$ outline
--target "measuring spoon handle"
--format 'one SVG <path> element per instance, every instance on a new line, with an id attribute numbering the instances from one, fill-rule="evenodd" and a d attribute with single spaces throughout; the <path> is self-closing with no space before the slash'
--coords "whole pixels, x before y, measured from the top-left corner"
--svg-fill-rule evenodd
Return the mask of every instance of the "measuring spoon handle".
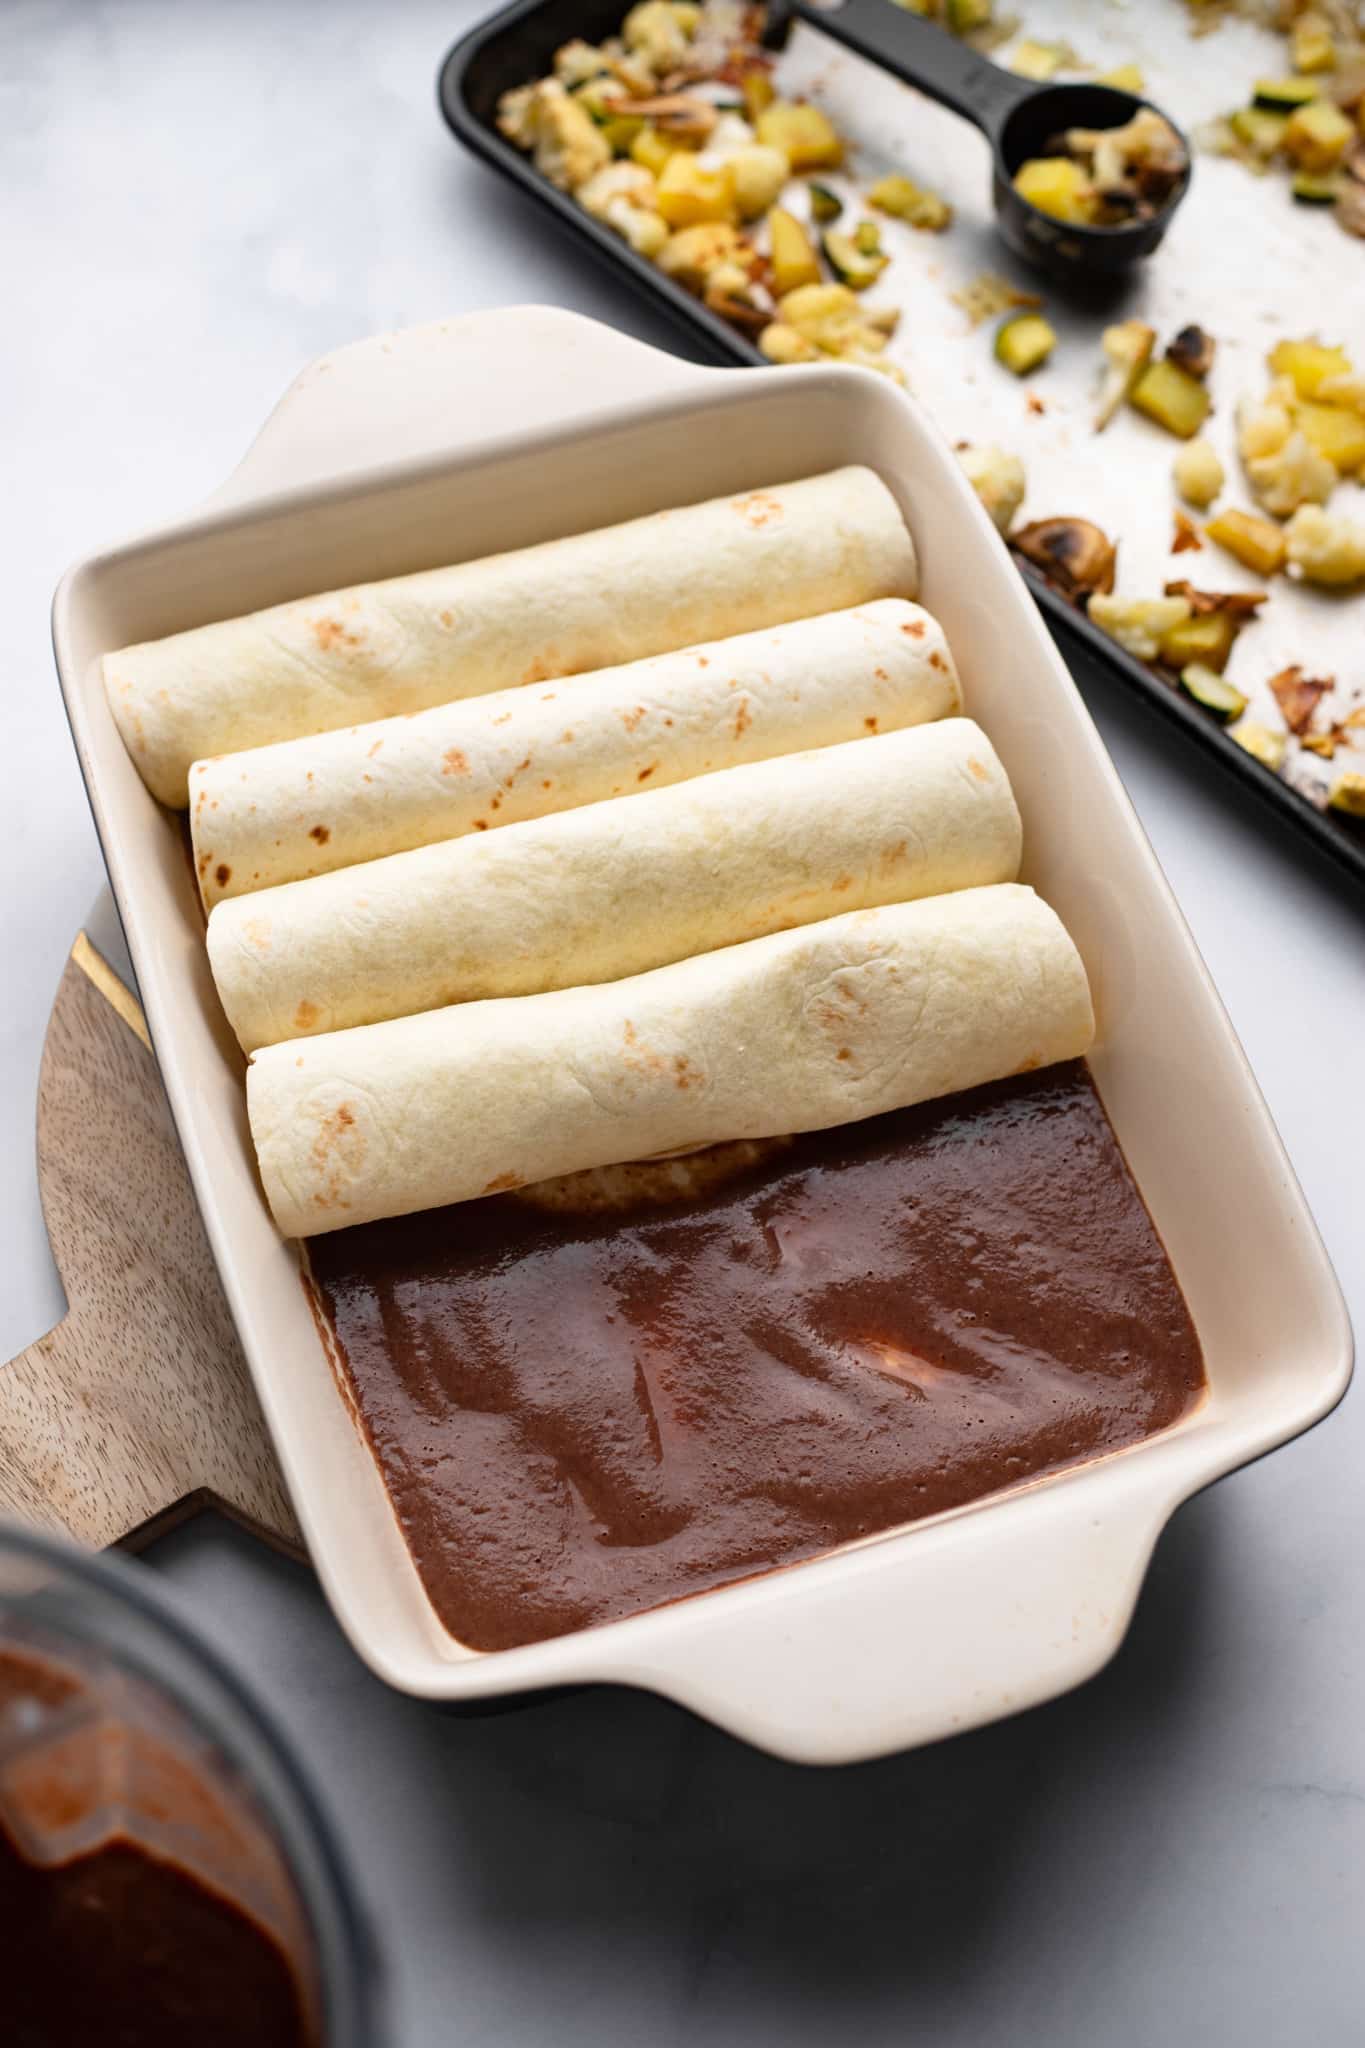
<path id="1" fill-rule="evenodd" d="M 1016 77 L 936 23 L 912 14 L 890 0 L 787 0 L 781 13 L 802 19 L 974 123 L 995 142 L 1007 115 L 1037 89 L 1034 84 Z"/>

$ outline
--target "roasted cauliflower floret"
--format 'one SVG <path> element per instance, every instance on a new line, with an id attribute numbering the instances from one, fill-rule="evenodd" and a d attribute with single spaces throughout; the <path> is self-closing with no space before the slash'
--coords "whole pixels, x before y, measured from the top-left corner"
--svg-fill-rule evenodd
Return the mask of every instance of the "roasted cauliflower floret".
<path id="1" fill-rule="evenodd" d="M 812 341 L 795 327 L 783 321 L 774 321 L 764 328 L 759 337 L 758 347 L 767 359 L 777 364 L 789 364 L 813 362 L 819 359 L 820 352 Z"/>
<path id="2" fill-rule="evenodd" d="M 711 220 L 672 232 L 657 257 L 660 269 L 690 290 L 700 292 L 704 290 L 710 273 L 721 264 L 742 260 L 746 246 L 738 230 L 732 223 Z"/>
<path id="3" fill-rule="evenodd" d="M 531 147 L 536 168 L 558 189 L 574 192 L 613 158 L 610 144 L 582 106 L 568 94 L 560 81 L 548 78 L 534 87 L 520 124 L 527 139 L 520 146 Z"/>
<path id="4" fill-rule="evenodd" d="M 1007 533 L 1022 503 L 1026 489 L 1026 477 L 1023 463 L 1018 456 L 993 444 L 963 448 L 957 452 L 959 463 L 993 523 L 1002 534 Z"/>
<path id="5" fill-rule="evenodd" d="M 690 35 L 680 8 L 665 0 L 643 0 L 626 15 L 621 31 L 628 48 L 642 57 L 656 76 L 663 76 L 677 68 L 685 54 Z M 692 29 L 696 26 L 693 10 Z"/>
<path id="6" fill-rule="evenodd" d="M 1284 443 L 1275 450 L 1246 460 L 1245 468 L 1254 493 L 1265 509 L 1277 517 L 1287 516 L 1305 504 L 1325 505 L 1337 482 L 1337 472 L 1330 460 L 1314 448 L 1302 431 L 1295 428 Z"/>
<path id="7" fill-rule="evenodd" d="M 1191 604 L 1185 598 L 1129 599 L 1098 592 L 1089 599 L 1088 617 L 1128 652 L 1141 661 L 1157 659 L 1162 639 L 1191 616 Z"/>
<path id="8" fill-rule="evenodd" d="M 602 50 L 580 38 L 575 38 L 556 51 L 553 65 L 555 77 L 567 88 L 571 89 L 610 71 L 610 63 Z"/>
<path id="9" fill-rule="evenodd" d="M 628 160 L 610 163 L 595 173 L 575 195 L 584 209 L 618 233 L 638 253 L 651 258 L 659 255 L 669 237 L 669 227 L 657 211 L 655 180 L 645 168 Z"/>
<path id="10" fill-rule="evenodd" d="M 1245 463 L 1275 453 L 1285 445 L 1293 431 L 1293 418 L 1288 407 L 1277 401 L 1247 399 L 1238 405 L 1238 451 Z"/>
<path id="11" fill-rule="evenodd" d="M 1345 515 L 1330 515 L 1317 504 L 1302 505 L 1294 514 L 1286 528 L 1288 559 L 1307 581 L 1329 585 L 1344 585 L 1365 579 L 1365 523 Z"/>
<path id="12" fill-rule="evenodd" d="M 1173 459 L 1173 479 L 1179 495 L 1188 503 L 1200 508 L 1209 506 L 1223 489 L 1225 478 L 1224 467 L 1217 453 L 1208 440 L 1201 437 L 1184 444 Z"/>
<path id="13" fill-rule="evenodd" d="M 532 83 L 504 92 L 498 103 L 496 124 L 500 132 L 517 147 L 528 150 L 534 146 L 535 128 L 533 109 L 538 85 Z"/>

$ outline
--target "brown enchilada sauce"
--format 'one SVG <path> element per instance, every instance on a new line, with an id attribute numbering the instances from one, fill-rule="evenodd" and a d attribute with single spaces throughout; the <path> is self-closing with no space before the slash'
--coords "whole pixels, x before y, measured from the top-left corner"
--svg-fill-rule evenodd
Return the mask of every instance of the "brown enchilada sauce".
<path id="1" fill-rule="evenodd" d="M 630 1207 L 607 1207 L 600 1177 L 563 1185 L 557 1209 L 531 1191 L 339 1232 L 310 1244 L 313 1282 L 405 1537 L 437 1615 L 457 1639 L 488 1650 L 556 1636 L 797 1561 L 1138 1441 L 1178 1420 L 1204 1386 L 1200 1347 L 1178 1283 L 1081 1061 L 874 1120 L 764 1147 L 735 1148 L 681 1197 L 646 1167 Z"/>

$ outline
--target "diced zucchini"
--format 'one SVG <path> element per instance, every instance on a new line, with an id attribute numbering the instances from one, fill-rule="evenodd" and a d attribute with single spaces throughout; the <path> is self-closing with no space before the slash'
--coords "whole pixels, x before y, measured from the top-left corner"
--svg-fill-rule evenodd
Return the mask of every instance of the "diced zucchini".
<path id="1" fill-rule="evenodd" d="M 1278 772 L 1283 765 L 1287 749 L 1286 735 L 1244 718 L 1228 728 L 1229 736 L 1251 756 L 1273 772 Z"/>
<path id="2" fill-rule="evenodd" d="M 1298 171 L 1291 181 L 1291 195 L 1297 203 L 1316 206 L 1329 206 L 1335 204 L 1342 191 L 1342 179 L 1339 173 L 1322 174 Z"/>
<path id="3" fill-rule="evenodd" d="M 952 207 L 935 193 L 919 186 L 903 175 L 891 174 L 878 181 L 867 192 L 867 201 L 875 209 L 918 229 L 939 232 L 952 223 Z"/>
<path id="4" fill-rule="evenodd" d="M 1161 658 L 1177 670 L 1194 662 L 1220 672 L 1228 660 L 1237 633 L 1239 621 L 1231 611 L 1214 611 L 1195 615 L 1177 624 L 1161 641 Z"/>
<path id="5" fill-rule="evenodd" d="M 782 150 L 794 171 L 837 167 L 843 159 L 843 144 L 826 114 L 815 106 L 778 100 L 760 112 L 755 123 L 757 138 L 761 143 Z"/>
<path id="6" fill-rule="evenodd" d="M 1316 79 L 1310 77 L 1292 76 L 1278 79 L 1264 78 L 1256 81 L 1253 96 L 1254 106 L 1268 110 L 1289 113 L 1318 99 L 1321 89 Z"/>
<path id="7" fill-rule="evenodd" d="M 1285 340 L 1278 343 L 1268 356 L 1268 364 L 1275 376 L 1290 378 L 1300 399 L 1313 399 L 1326 378 L 1349 374 L 1353 365 L 1344 349 L 1311 340 Z"/>
<path id="8" fill-rule="evenodd" d="M 990 25 L 993 14 L 993 0 L 946 0 L 944 12 L 947 25 L 954 34 L 961 36 Z"/>
<path id="9" fill-rule="evenodd" d="M 650 123 L 646 122 L 633 139 L 629 147 L 629 154 L 632 160 L 647 169 L 656 179 L 660 177 L 672 156 L 678 151 L 676 142 L 665 136 Z"/>
<path id="10" fill-rule="evenodd" d="M 1248 701 L 1245 695 L 1213 668 L 1198 662 L 1192 662 L 1181 669 L 1180 685 L 1190 697 L 1224 723 L 1241 718 L 1247 708 Z"/>
<path id="11" fill-rule="evenodd" d="M 1343 474 L 1356 470 L 1365 462 L 1365 416 L 1345 408 L 1308 400 L 1300 405 L 1295 415 L 1297 423 L 1309 442 Z"/>
<path id="12" fill-rule="evenodd" d="M 741 89 L 746 113 L 751 123 L 756 123 L 760 115 L 775 102 L 776 92 L 770 72 L 764 69 L 753 68 L 745 71 L 741 81 Z"/>
<path id="13" fill-rule="evenodd" d="M 1053 78 L 1066 61 L 1067 52 L 1060 45 L 1040 42 L 1027 38 L 1017 45 L 1007 61 L 1009 70 L 1019 76 L 1038 82 L 1045 82 Z"/>
<path id="14" fill-rule="evenodd" d="M 1365 772 L 1347 770 L 1338 775 L 1332 785 L 1327 800 L 1329 808 L 1355 818 L 1365 818 Z"/>
<path id="15" fill-rule="evenodd" d="M 779 298 L 801 286 L 819 283 L 821 275 L 818 255 L 804 227 L 790 212 L 782 208 L 773 208 L 768 217 L 773 292 Z"/>
<path id="16" fill-rule="evenodd" d="M 1145 76 L 1140 66 L 1134 62 L 1127 62 L 1097 76 L 1096 83 L 1141 96 L 1145 88 Z"/>
<path id="17" fill-rule="evenodd" d="M 825 185 L 812 181 L 808 187 L 812 220 L 819 224 L 828 224 L 838 219 L 843 209 L 843 202 L 837 194 Z"/>
<path id="18" fill-rule="evenodd" d="M 1229 118 L 1229 125 L 1235 137 L 1258 158 L 1267 161 L 1281 149 L 1288 124 L 1288 114 L 1254 106 L 1236 110 Z"/>
<path id="19" fill-rule="evenodd" d="M 671 227 L 678 228 L 709 222 L 733 220 L 736 216 L 733 184 L 728 165 L 706 168 L 692 151 L 674 150 L 657 180 L 657 210 Z"/>
<path id="20" fill-rule="evenodd" d="M 1056 344 L 1057 334 L 1048 321 L 1038 314 L 1027 313 L 1009 317 L 1001 324 L 995 336 L 994 351 L 996 359 L 1018 377 L 1026 376 L 1046 362 Z"/>
<path id="21" fill-rule="evenodd" d="M 878 250 L 867 252 L 860 248 L 855 236 L 829 228 L 822 236 L 822 244 L 826 258 L 838 278 L 852 290 L 861 291 L 873 283 L 886 267 L 888 259 L 886 255 Z"/>
<path id="22" fill-rule="evenodd" d="M 1014 175 L 1013 184 L 1017 193 L 1041 212 L 1070 224 L 1088 224 L 1095 218 L 1096 196 L 1089 175 L 1081 164 L 1069 157 L 1046 157 L 1027 160 Z"/>
<path id="23" fill-rule="evenodd" d="M 1321 100 L 1299 108 L 1289 117 L 1282 147 L 1300 168 L 1312 173 L 1325 173 L 1336 166 L 1355 137 L 1355 128 L 1349 117 L 1329 101 Z"/>
<path id="24" fill-rule="evenodd" d="M 1270 519 L 1235 509 L 1225 509 L 1205 526 L 1206 537 L 1225 549 L 1246 566 L 1263 577 L 1283 569 L 1287 551 L 1286 538 L 1281 528 Z"/>
<path id="25" fill-rule="evenodd" d="M 1300 74 L 1319 73 L 1335 69 L 1337 62 L 1337 48 L 1330 28 L 1319 18 L 1306 16 L 1293 24 L 1290 40 L 1290 56 L 1295 72 Z"/>
<path id="26" fill-rule="evenodd" d="M 1189 439 L 1199 431 L 1210 409 L 1209 394 L 1204 385 L 1167 358 L 1148 365 L 1134 384 L 1130 400 L 1134 407 L 1163 428 L 1183 439 Z"/>

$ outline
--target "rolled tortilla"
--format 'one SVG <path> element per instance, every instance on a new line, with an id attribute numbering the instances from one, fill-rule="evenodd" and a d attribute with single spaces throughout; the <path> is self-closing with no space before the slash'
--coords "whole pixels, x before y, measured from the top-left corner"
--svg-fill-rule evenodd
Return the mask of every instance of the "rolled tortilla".
<path id="1" fill-rule="evenodd" d="M 887 596 L 914 596 L 917 585 L 914 547 L 889 489 L 866 467 L 847 467 L 820 476 L 680 508 L 510 553 L 299 600 L 108 654 L 102 666 L 109 700 L 128 752 L 154 796 L 173 807 L 187 805 L 190 764 L 201 759 L 618 663 Z"/>
<path id="2" fill-rule="evenodd" d="M 984 734 L 969 720 L 957 719 L 719 772 L 652 794 L 623 798 L 413 851 L 218 904 L 208 920 L 208 953 L 224 1008 L 245 1050 L 473 1000 L 603 982 L 848 910 L 1015 878 L 1020 856 L 1020 821 L 1005 773 Z"/>
<path id="3" fill-rule="evenodd" d="M 682 781 L 718 769 L 939 719 L 960 709 L 960 688 L 942 630 L 920 607 L 902 599 L 886 599 L 551 684 L 494 693 L 421 712 L 195 763 L 190 779 L 195 864 L 205 904 L 428 844 Z"/>
<path id="4" fill-rule="evenodd" d="M 258 1052 L 248 1072 L 248 1109 L 267 1199 L 281 1232 L 296 1237 L 465 1200 L 593 1166 L 740 1138 L 756 1139 L 854 1121 L 1085 1052 L 1094 1030 L 1084 966 L 1058 918 L 1029 889 L 1010 884 L 848 914 L 609 984 L 452 1008 Z"/>

